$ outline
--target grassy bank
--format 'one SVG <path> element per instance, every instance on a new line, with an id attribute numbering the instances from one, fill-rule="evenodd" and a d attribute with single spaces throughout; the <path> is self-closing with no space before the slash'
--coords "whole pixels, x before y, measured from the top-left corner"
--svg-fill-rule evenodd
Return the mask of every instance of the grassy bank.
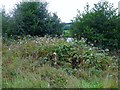
<path id="1" fill-rule="evenodd" d="M 75 40 L 74 42 L 66 42 L 66 40 L 62 38 L 54 38 L 47 36 L 49 37 L 42 37 L 26 38 L 20 39 L 16 41 L 12 40 L 7 41 L 7 39 L 3 44 L 3 48 L 2 52 L 3 56 L 2 55 L 3 63 L 3 88 L 25 88 L 29 87 L 29 88 L 33 87 L 40 88 L 52 88 L 56 87 L 69 88 L 116 88 L 118 87 L 118 59 L 120 59 L 116 56 L 110 56 L 109 53 L 108 49 L 104 50 L 100 49 L 96 47 L 90 46 L 86 44 L 84 39 L 83 39 L 79 41 Z"/>

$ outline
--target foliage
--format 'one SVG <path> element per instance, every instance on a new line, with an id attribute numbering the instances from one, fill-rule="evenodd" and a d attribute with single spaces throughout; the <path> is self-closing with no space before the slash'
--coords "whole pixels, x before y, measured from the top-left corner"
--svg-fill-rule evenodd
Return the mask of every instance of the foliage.
<path id="1" fill-rule="evenodd" d="M 10 16 L 5 13 L 4 9 L 2 10 L 3 24 L 3 44 L 1 49 L 2 53 L 2 60 L 3 58 L 2 71 L 3 82 L 2 84 L 3 88 L 59 88 L 114 88 L 118 88 L 118 62 L 119 58 L 116 54 L 112 56 L 109 52 L 109 49 L 103 49 L 94 46 L 91 42 L 92 42 L 96 45 L 109 48 L 118 48 L 120 37 L 118 28 L 116 28 L 120 25 L 116 23 L 119 22 L 119 18 L 116 14 L 116 9 L 113 9 L 113 5 L 108 5 L 108 2 L 100 3 L 94 5 L 96 6 L 89 11 L 89 5 L 87 5 L 83 14 L 79 13 L 74 21 L 71 32 L 65 32 L 66 37 L 71 36 L 71 34 L 79 40 L 74 39 L 72 42 L 67 42 L 62 36 L 61 38 L 55 37 L 50 37 L 55 35 L 55 34 L 59 35 L 63 32 L 61 28 L 63 24 L 61 24 L 59 19 L 56 13 L 50 14 L 46 8 L 48 3 L 38 2 L 21 2 L 17 4 L 12 15 Z M 5 38 L 7 37 L 13 37 L 11 38 Z"/>
<path id="2" fill-rule="evenodd" d="M 47 2 L 21 2 L 17 4 L 14 9 L 12 14 L 9 16 L 7 16 L 7 15 L 3 13 L 3 36 L 5 36 L 7 35 L 9 38 L 11 35 L 16 37 L 17 36 L 24 36 L 26 35 L 37 36 L 35 35 L 39 36 L 43 36 L 47 34 L 50 35 L 55 36 L 57 33 L 58 35 L 62 34 L 62 28 L 61 30 L 62 26 L 60 20 L 57 15 L 56 13 L 52 13 L 52 14 L 48 12 L 47 7 Z"/>
<path id="3" fill-rule="evenodd" d="M 71 23 L 65 23 L 63 29 L 66 30 L 70 30 Z"/>
<path id="4" fill-rule="evenodd" d="M 7 31 L 9 35 L 10 30 L 9 32 L 9 30 L 11 25 L 10 21 L 11 23 L 11 20 L 9 16 L 9 14 L 8 16 L 5 12 L 5 10 L 3 6 L 1 11 L 2 17 L 2 34 L 7 37 Z"/>
<path id="5" fill-rule="evenodd" d="M 71 31 L 69 30 L 65 30 L 63 31 L 64 37 L 72 37 Z"/>
<path id="6" fill-rule="evenodd" d="M 6 88 L 55 88 L 60 87 L 58 88 L 74 87 L 79 87 L 80 83 L 77 83 L 80 81 L 78 80 L 74 77 L 73 76 L 71 77 L 68 76 L 66 72 L 61 70 L 62 69 L 56 69 L 52 67 L 46 65 L 42 67 L 37 69 L 37 70 L 33 72 L 28 72 L 27 70 L 27 72 L 22 70 L 20 71 L 16 71 L 20 74 L 16 74 L 14 78 L 15 79 L 10 80 L 12 81 L 8 80 L 7 79 L 7 78 L 3 80 L 3 87 Z M 73 86 L 72 84 L 71 86 L 71 82 L 74 82 Z"/>
<path id="7" fill-rule="evenodd" d="M 80 13 L 80 11 L 78 11 L 78 15 L 76 17 L 74 21 L 73 19 L 74 24 L 72 26 L 72 31 L 71 31 L 73 36 L 78 38 L 79 40 L 82 37 L 87 38 L 87 41 L 94 43 L 95 45 L 103 48 L 116 49 L 118 49 L 120 45 L 119 44 L 120 31 L 118 27 L 119 26 L 120 26 L 118 22 L 119 19 L 117 14 L 116 11 L 118 9 L 114 9 L 112 4 L 110 4 L 106 1 L 104 2 L 100 2 L 96 4 L 93 5 L 95 6 L 91 9 L 89 9 L 89 4 L 87 4 L 85 8 L 83 13 Z"/>
<path id="8" fill-rule="evenodd" d="M 20 37 L 20 39 L 16 41 L 11 39 L 7 40 L 3 43 L 3 58 L 2 56 L 3 62 L 3 69 L 2 67 L 3 73 L 3 87 L 14 87 L 16 88 L 20 86 L 25 88 L 26 87 L 46 87 L 44 88 L 51 87 L 49 88 L 57 87 L 66 88 L 64 87 L 71 88 L 69 87 L 78 88 L 76 87 L 83 88 L 101 88 L 105 87 L 110 88 L 117 88 L 118 80 L 118 58 L 115 56 L 110 56 L 108 52 L 108 50 L 103 50 L 96 47 L 92 47 L 88 45 L 85 43 L 85 39 L 82 38 L 82 39 L 78 41 L 76 40 L 72 42 L 66 42 L 65 39 L 61 38 L 53 38 L 48 36 L 42 37 L 34 37 L 28 36 L 26 37 Z M 93 81 L 94 78 L 94 83 Z"/>

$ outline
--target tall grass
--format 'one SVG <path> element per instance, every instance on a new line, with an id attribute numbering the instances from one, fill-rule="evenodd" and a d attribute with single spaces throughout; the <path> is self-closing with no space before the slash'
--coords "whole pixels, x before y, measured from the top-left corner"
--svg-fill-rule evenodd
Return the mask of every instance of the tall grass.
<path id="1" fill-rule="evenodd" d="M 108 50 L 103 50 L 96 47 L 90 46 L 86 44 L 84 39 L 83 39 L 79 41 L 75 40 L 74 42 L 66 42 L 66 40 L 62 38 L 54 38 L 47 36 L 43 37 L 29 37 L 19 38 L 19 40 L 14 40 L 9 41 L 5 40 L 3 44 L 3 52 L 2 50 L 3 56 L 3 84 L 3 88 L 25 88 L 29 87 L 29 88 L 33 87 L 40 88 L 52 88 L 56 87 L 67 88 L 118 88 L 118 58 L 115 56 L 110 56 Z"/>

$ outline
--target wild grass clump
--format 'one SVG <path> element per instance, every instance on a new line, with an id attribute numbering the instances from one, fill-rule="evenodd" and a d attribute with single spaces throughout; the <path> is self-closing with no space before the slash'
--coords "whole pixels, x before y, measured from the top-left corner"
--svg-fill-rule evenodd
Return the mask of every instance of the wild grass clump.
<path id="1" fill-rule="evenodd" d="M 72 87 L 75 88 L 77 87 L 82 88 L 117 88 L 118 86 L 118 58 L 115 56 L 110 56 L 108 50 L 103 50 L 86 44 L 84 39 L 82 37 L 82 39 L 78 41 L 76 40 L 72 42 L 68 42 L 63 38 L 54 38 L 47 36 L 43 37 L 29 37 L 19 38 L 19 40 L 12 41 L 8 43 L 4 42 L 3 45 L 3 87 L 16 87 L 14 88 L 21 87 L 37 87 L 51 88 L 55 87 L 68 88 Z"/>
<path id="2" fill-rule="evenodd" d="M 16 71 L 20 74 L 16 74 L 15 78 L 11 80 L 4 79 L 3 81 L 3 85 L 6 89 L 6 87 L 9 88 L 53 88 L 60 87 L 58 88 L 74 87 L 80 87 L 80 81 L 76 79 L 77 78 L 71 76 L 71 77 L 68 76 L 66 72 L 60 69 L 56 69 L 47 65 L 44 66 L 40 68 L 38 68 L 32 72 L 29 72 L 24 70 L 20 70 Z M 74 82 L 74 84 L 71 83 Z"/>

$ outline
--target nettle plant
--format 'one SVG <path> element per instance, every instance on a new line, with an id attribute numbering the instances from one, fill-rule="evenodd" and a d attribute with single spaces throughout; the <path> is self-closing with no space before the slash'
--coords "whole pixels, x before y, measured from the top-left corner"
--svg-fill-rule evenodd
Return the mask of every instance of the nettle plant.
<path id="1" fill-rule="evenodd" d="M 96 47 L 92 47 L 85 44 L 85 40 L 81 40 L 79 41 L 75 40 L 74 42 L 70 42 L 65 44 L 63 44 L 56 46 L 54 50 L 49 54 L 47 56 L 48 61 L 52 62 L 52 66 L 62 66 L 65 70 L 65 67 L 67 71 L 72 70 L 72 72 L 74 72 L 73 70 L 77 70 L 81 68 L 87 70 L 88 70 L 89 68 L 90 72 L 94 73 L 95 70 L 95 72 L 97 71 L 101 71 L 106 70 L 109 66 L 112 69 L 118 68 L 113 66 L 117 65 L 117 58 L 113 57 L 110 57 L 107 52 L 107 51 L 100 49 L 100 50 Z M 114 64 L 114 65 L 111 64 L 115 63 Z"/>
<path id="2" fill-rule="evenodd" d="M 33 64 L 31 64 L 35 67 L 39 66 L 43 66 L 44 64 L 48 64 L 53 67 L 59 68 L 61 67 L 69 73 L 73 74 L 74 73 L 78 72 L 78 71 L 83 69 L 84 70 L 88 70 L 92 73 L 94 73 L 97 71 L 99 72 L 105 70 L 109 68 L 113 70 L 117 70 L 116 69 L 118 65 L 117 64 L 118 59 L 117 58 L 113 56 L 108 56 L 110 55 L 106 52 L 110 51 L 108 49 L 104 50 L 100 49 L 96 47 L 94 47 L 94 45 L 89 43 L 89 44 L 90 45 L 86 44 L 86 40 L 85 38 L 81 38 L 81 40 L 75 40 L 71 42 L 67 42 L 64 40 L 56 38 L 50 38 L 44 37 L 42 38 L 33 38 L 29 40 L 30 41 L 26 43 L 27 38 L 24 40 L 20 40 L 21 43 L 17 43 L 17 45 L 19 45 L 13 53 L 14 53 L 15 57 L 20 56 L 23 58 L 31 57 L 33 61 Z M 10 48 L 11 49 L 12 49 L 11 45 Z M 19 48 L 19 52 L 17 51 Z M 23 52 L 24 50 L 24 54 Z"/>

